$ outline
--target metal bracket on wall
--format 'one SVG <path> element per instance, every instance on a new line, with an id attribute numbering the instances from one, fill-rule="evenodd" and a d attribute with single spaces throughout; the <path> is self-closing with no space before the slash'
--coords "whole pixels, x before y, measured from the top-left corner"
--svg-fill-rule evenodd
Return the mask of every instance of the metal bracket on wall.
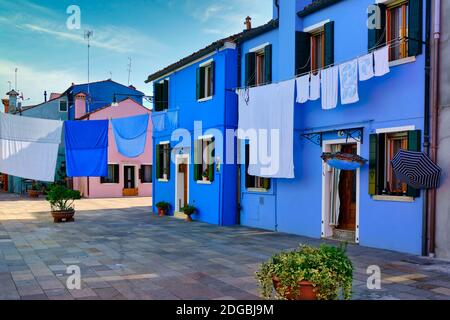
<path id="1" fill-rule="evenodd" d="M 321 132 L 317 133 L 302 134 L 301 137 L 319 146 L 322 146 L 323 140 L 323 133 Z"/>
<path id="2" fill-rule="evenodd" d="M 332 130 L 320 132 L 316 132 L 304 134 L 301 135 L 301 137 L 321 147 L 323 146 L 323 135 L 329 133 L 337 133 L 339 137 L 344 137 L 346 138 L 346 142 L 347 144 L 350 139 L 352 139 L 362 144 L 363 142 L 363 132 L 364 128 L 360 127 L 362 128 L 355 128 L 336 130 Z"/>

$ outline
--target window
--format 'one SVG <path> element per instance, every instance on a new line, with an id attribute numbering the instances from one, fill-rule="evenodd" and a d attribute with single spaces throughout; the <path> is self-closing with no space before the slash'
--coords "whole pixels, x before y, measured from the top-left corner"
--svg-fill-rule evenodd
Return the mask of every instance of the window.
<path id="1" fill-rule="evenodd" d="M 323 68 L 325 64 L 325 35 L 323 29 L 311 35 L 311 70 L 317 70 Z"/>
<path id="2" fill-rule="evenodd" d="M 151 183 L 153 182 L 152 175 L 152 165 L 141 165 L 140 173 L 140 177 L 141 183 Z"/>
<path id="3" fill-rule="evenodd" d="M 68 108 L 68 106 L 67 101 L 63 100 L 62 100 L 60 101 L 59 102 L 59 111 L 62 112 L 67 112 Z"/>
<path id="4" fill-rule="evenodd" d="M 251 86 L 268 84 L 272 82 L 272 46 L 273 45 L 269 44 L 264 47 L 253 52 L 247 53 L 245 57 L 245 82 L 246 86 Z"/>
<path id="5" fill-rule="evenodd" d="M 387 43 L 394 41 L 393 45 L 390 48 L 390 61 L 402 59 L 408 57 L 408 48 L 407 44 L 408 30 L 408 1 L 403 1 L 387 8 L 387 13 L 386 20 L 387 26 L 386 39 Z"/>
<path id="6" fill-rule="evenodd" d="M 117 164 L 108 164 L 108 176 L 106 177 L 102 177 L 100 178 L 101 182 L 101 184 L 118 184 L 119 182 L 119 165 Z"/>
<path id="7" fill-rule="evenodd" d="M 246 178 L 245 182 L 247 190 L 248 189 L 254 189 L 269 190 L 271 187 L 271 179 L 269 178 L 265 178 L 254 176 L 248 174 L 248 169 L 250 162 L 250 145 L 246 143 L 245 156 L 245 172 Z"/>
<path id="8" fill-rule="evenodd" d="M 416 197 L 420 197 L 420 191 L 412 188 L 406 184 L 399 181 L 396 176 L 392 167 L 391 162 L 400 150 L 421 151 L 421 132 L 416 130 L 412 131 L 394 132 L 376 134 L 370 135 L 370 150 L 369 173 L 369 194 L 374 195 L 401 196 Z"/>
<path id="9" fill-rule="evenodd" d="M 166 143 L 162 144 L 158 144 L 156 147 L 156 169 L 157 179 L 164 180 L 170 180 L 170 171 L 171 153 L 170 144 Z"/>
<path id="10" fill-rule="evenodd" d="M 203 138 L 199 139 L 195 142 L 194 151 L 194 157 L 195 161 L 194 166 L 194 180 L 199 181 L 214 182 L 215 168 L 214 160 L 215 156 L 215 148 L 214 137 L 209 138 Z"/>
<path id="11" fill-rule="evenodd" d="M 168 109 L 169 107 L 169 80 L 164 80 L 162 81 L 154 84 L 154 110 L 157 112 L 163 111 Z"/>
<path id="12" fill-rule="evenodd" d="M 204 65 L 200 65 L 197 71 L 197 100 L 200 100 L 212 97 L 214 94 L 214 81 L 215 65 L 214 61 L 212 61 Z"/>
<path id="13" fill-rule="evenodd" d="M 297 75 L 304 74 L 312 71 L 316 71 L 330 65 L 334 64 L 334 21 L 327 20 L 310 27 L 304 29 L 304 32 L 296 32 L 296 36 L 295 71 Z"/>

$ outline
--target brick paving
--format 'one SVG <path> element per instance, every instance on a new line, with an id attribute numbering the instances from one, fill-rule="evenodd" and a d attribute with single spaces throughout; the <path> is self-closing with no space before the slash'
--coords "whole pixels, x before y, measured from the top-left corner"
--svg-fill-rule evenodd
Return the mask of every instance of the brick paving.
<path id="1" fill-rule="evenodd" d="M 190 223 L 172 218 L 160 218 L 150 215 L 151 198 L 106 199 L 78 201 L 76 205 L 77 213 L 75 223 L 53 224 L 47 203 L 43 200 L 31 200 L 7 194 L 0 194 L 0 299 L 49 299 L 53 300 L 96 299 L 232 299 L 241 300 L 258 298 L 257 286 L 253 276 L 260 263 L 268 259 L 272 254 L 281 250 L 294 248 L 301 244 L 319 245 L 321 241 L 290 235 L 269 232 L 242 227 L 222 228 L 196 222 Z M 355 268 L 354 276 L 353 299 L 450 299 L 450 263 L 442 261 L 351 245 L 348 251 Z M 74 264 L 80 267 L 82 279 L 82 290 L 68 290 L 66 286 L 66 267 Z M 382 272 L 382 290 L 369 290 L 366 285 L 367 279 L 366 268 L 371 265 L 378 265 Z"/>

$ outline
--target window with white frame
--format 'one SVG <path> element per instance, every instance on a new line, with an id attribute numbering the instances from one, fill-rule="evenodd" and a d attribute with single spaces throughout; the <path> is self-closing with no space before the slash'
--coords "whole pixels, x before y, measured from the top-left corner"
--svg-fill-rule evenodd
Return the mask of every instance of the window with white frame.
<path id="1" fill-rule="evenodd" d="M 200 100 L 210 98 L 214 95 L 214 88 L 215 66 L 215 62 L 213 61 L 208 62 L 208 63 L 200 65 L 197 70 L 197 100 Z"/>

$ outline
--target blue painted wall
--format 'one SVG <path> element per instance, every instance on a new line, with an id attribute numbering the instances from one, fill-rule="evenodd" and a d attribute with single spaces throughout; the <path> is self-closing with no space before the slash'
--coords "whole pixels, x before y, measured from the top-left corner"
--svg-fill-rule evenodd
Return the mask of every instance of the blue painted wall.
<path id="1" fill-rule="evenodd" d="M 189 168 L 189 203 L 196 206 L 198 213 L 192 218 L 205 222 L 218 225 L 236 225 L 237 211 L 237 166 L 233 164 L 223 164 L 226 154 L 222 153 L 222 164 L 219 172 L 215 171 L 215 178 L 211 185 L 199 184 L 194 180 L 193 171 L 193 162 L 194 156 L 193 141 L 196 137 L 207 134 L 209 129 L 216 129 L 225 137 L 226 129 L 235 129 L 237 125 L 237 103 L 235 94 L 227 89 L 237 87 L 237 49 L 224 49 L 216 52 L 163 78 L 156 81 L 169 79 L 169 112 L 178 112 L 178 127 L 187 130 L 190 134 L 190 141 L 182 148 L 178 148 L 173 151 L 174 154 L 189 154 L 191 161 Z M 204 102 L 198 102 L 196 98 L 196 71 L 199 64 L 211 59 L 215 60 L 215 93 L 212 99 Z M 175 207 L 175 165 L 172 155 L 170 179 L 168 182 L 154 180 L 153 197 L 153 205 L 162 200 L 171 203 L 172 213 Z M 154 128 L 153 135 L 153 148 L 162 141 L 170 141 L 172 136 L 173 129 L 157 132 Z M 194 132 L 194 121 L 202 121 L 202 132 Z M 178 145 L 178 141 L 172 141 L 171 147 Z M 154 112 L 154 116 L 158 117 L 161 113 Z M 156 166 L 154 166 L 154 177 L 156 177 Z M 216 149 L 216 156 L 220 154 Z M 154 164 L 157 158 L 153 158 Z M 226 148 L 226 141 L 223 147 Z"/>
<path id="2" fill-rule="evenodd" d="M 103 107 L 110 105 L 113 102 L 115 93 L 117 101 L 123 100 L 129 96 L 133 100 L 142 105 L 143 103 L 143 98 L 144 94 L 141 92 L 110 80 L 95 82 L 89 84 L 89 90 L 91 98 L 91 102 L 87 101 L 86 112 L 91 112 Z M 68 89 L 69 100 L 71 101 L 69 110 L 69 116 L 72 121 L 74 118 L 74 112 L 73 97 L 80 92 L 87 94 L 88 90 L 88 84 L 81 84 L 79 85 L 75 85 Z"/>
<path id="3" fill-rule="evenodd" d="M 245 191 L 245 181 L 241 180 L 241 196 L 242 206 L 241 221 L 244 225 L 308 236 L 317 238 L 321 237 L 322 201 L 322 173 L 321 148 L 301 138 L 301 132 L 333 130 L 357 127 L 364 127 L 364 142 L 361 147 L 361 156 L 369 159 L 369 135 L 377 129 L 414 125 L 417 130 L 423 130 L 424 117 L 425 55 L 417 56 L 415 62 L 392 67 L 391 73 L 383 77 L 359 83 L 360 102 L 344 106 L 339 103 L 336 109 L 329 111 L 322 110 L 320 100 L 295 106 L 295 139 L 294 143 L 295 179 L 277 179 L 272 182 L 272 189 L 266 193 L 253 193 Z M 244 43 L 242 47 L 242 65 L 245 66 L 244 55 L 253 47 L 269 42 L 274 46 L 273 69 L 273 81 L 279 81 L 294 78 L 295 40 L 295 30 L 301 31 L 305 28 L 327 19 L 335 21 L 335 62 L 338 63 L 367 53 L 367 7 L 375 2 L 371 0 L 345 0 L 300 19 L 295 13 L 309 1 L 280 0 L 280 26 L 278 30 L 272 31 Z M 360 194 L 360 245 L 388 249 L 416 254 L 421 254 L 423 195 L 411 203 L 380 201 L 373 200 L 368 193 L 368 166 L 361 169 Z M 243 167 L 240 175 L 245 178 L 245 172 Z"/>

